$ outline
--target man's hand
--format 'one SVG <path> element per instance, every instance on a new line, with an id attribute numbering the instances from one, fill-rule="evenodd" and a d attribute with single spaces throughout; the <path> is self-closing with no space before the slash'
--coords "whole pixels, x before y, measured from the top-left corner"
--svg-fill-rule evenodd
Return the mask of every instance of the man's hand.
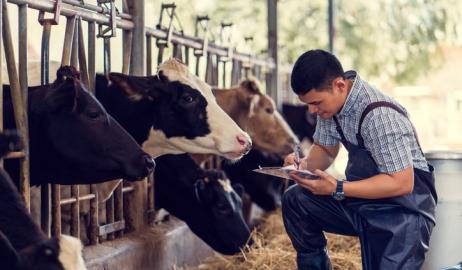
<path id="1" fill-rule="evenodd" d="M 316 195 L 331 195 L 336 189 L 337 183 L 335 178 L 321 170 L 316 170 L 313 172 L 321 178 L 314 180 L 307 179 L 297 176 L 293 171 L 289 174 L 294 181 L 302 187 L 307 189 Z"/>
<path id="2" fill-rule="evenodd" d="M 284 166 L 295 165 L 295 167 L 301 170 L 306 169 L 306 163 L 305 159 L 300 159 L 300 164 L 297 164 L 295 156 L 295 153 L 290 153 L 292 154 L 287 155 L 284 161 L 283 167 Z"/>

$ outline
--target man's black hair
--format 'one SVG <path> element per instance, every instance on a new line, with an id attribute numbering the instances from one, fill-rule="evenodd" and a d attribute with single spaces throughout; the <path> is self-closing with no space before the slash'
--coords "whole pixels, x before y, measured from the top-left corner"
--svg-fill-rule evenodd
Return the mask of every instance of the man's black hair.
<path id="1" fill-rule="evenodd" d="M 291 75 L 291 86 L 294 92 L 299 95 L 303 95 L 313 89 L 321 89 L 329 86 L 333 79 L 344 76 L 343 68 L 339 60 L 332 54 L 323 50 L 318 49 L 316 50 L 311 50 L 304 53 L 298 58 L 294 65 Z"/>

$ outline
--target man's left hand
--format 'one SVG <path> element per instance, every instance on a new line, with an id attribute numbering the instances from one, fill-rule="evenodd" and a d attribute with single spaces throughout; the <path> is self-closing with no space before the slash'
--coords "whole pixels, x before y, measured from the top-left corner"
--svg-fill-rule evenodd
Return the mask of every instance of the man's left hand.
<path id="1" fill-rule="evenodd" d="M 337 182 L 335 178 L 323 171 L 317 169 L 313 172 L 321 178 L 315 180 L 311 179 L 308 179 L 298 176 L 293 172 L 289 174 L 294 181 L 302 187 L 307 189 L 316 195 L 330 195 L 336 190 Z"/>

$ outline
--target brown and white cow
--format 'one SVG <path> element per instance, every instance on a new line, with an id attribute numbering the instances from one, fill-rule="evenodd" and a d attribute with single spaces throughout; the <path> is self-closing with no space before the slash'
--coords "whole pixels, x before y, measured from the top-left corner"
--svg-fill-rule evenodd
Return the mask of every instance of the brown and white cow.
<path id="1" fill-rule="evenodd" d="M 267 95 L 262 93 L 258 82 L 254 79 L 245 79 L 238 86 L 227 89 L 214 89 L 213 92 L 220 107 L 244 130 L 250 134 L 255 148 L 262 151 L 283 156 L 293 152 L 293 148 L 298 140 L 286 122 L 278 111 L 273 100 Z"/>

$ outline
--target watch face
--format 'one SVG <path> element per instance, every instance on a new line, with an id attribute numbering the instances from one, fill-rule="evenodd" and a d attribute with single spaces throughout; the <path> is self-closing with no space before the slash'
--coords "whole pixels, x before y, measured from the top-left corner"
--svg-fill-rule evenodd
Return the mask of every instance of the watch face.
<path id="1" fill-rule="evenodd" d="M 343 200 L 345 197 L 344 192 L 335 192 L 333 195 L 334 199 L 339 200 Z"/>

